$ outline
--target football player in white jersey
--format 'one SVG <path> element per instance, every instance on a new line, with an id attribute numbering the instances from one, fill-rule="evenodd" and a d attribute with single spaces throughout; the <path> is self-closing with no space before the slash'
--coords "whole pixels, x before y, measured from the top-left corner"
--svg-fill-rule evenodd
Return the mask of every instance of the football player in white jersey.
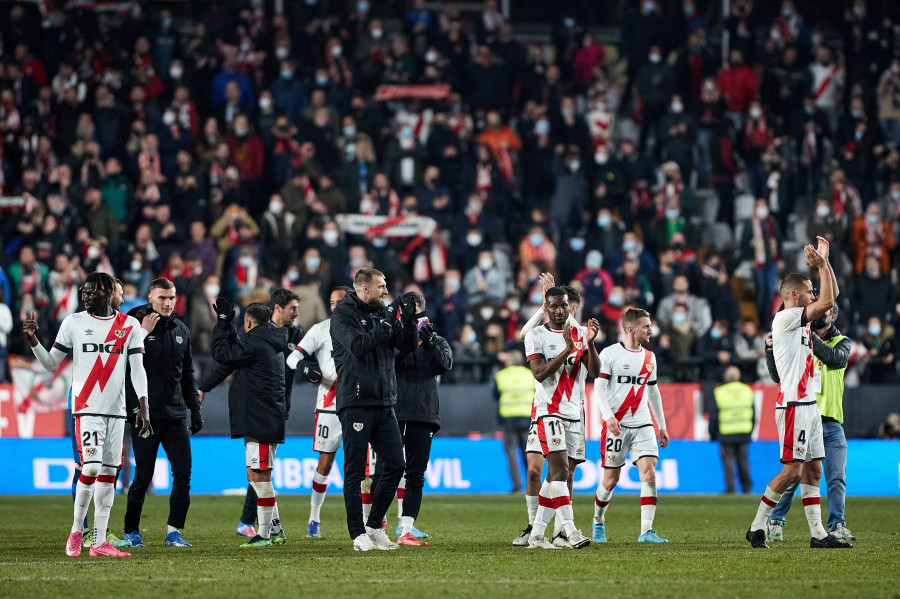
<path id="1" fill-rule="evenodd" d="M 551 549 L 559 548 L 543 537 L 546 527 L 554 513 L 560 518 L 571 548 L 582 548 L 590 544 L 590 540 L 575 528 L 569 490 L 567 484 L 570 469 L 574 469 L 584 458 L 585 446 L 583 418 L 584 385 L 587 373 L 595 377 L 599 374 L 599 357 L 593 343 L 599 329 L 599 322 L 592 319 L 586 328 L 568 326 L 569 309 L 568 296 L 561 287 L 553 287 L 545 293 L 549 318 L 549 323 L 526 333 L 525 342 L 526 359 L 535 377 L 535 413 L 541 449 L 548 463 L 548 475 L 539 492 L 539 505 L 527 547 Z"/>
<path id="2" fill-rule="evenodd" d="M 829 535 L 822 525 L 819 484 L 824 456 L 824 443 L 821 416 L 816 403 L 812 342 L 810 324 L 831 309 L 839 292 L 834 273 L 828 261 L 829 244 L 820 236 L 817 247 L 808 244 L 804 249 L 806 265 L 818 270 L 820 281 L 820 294 L 815 297 L 811 280 L 805 274 L 789 273 L 783 280 L 780 291 L 785 308 L 775 316 L 772 323 L 773 351 L 780 381 L 776 409 L 776 420 L 781 448 L 782 469 L 768 484 L 746 538 L 754 548 L 766 548 L 766 526 L 770 515 L 788 486 L 799 480 L 804 507 L 811 534 L 810 548 L 851 548 L 851 544 Z"/>
<path id="3" fill-rule="evenodd" d="M 538 496 L 541 484 L 541 476 L 545 463 L 537 432 L 537 422 L 535 416 L 535 408 L 533 403 L 532 408 L 532 420 L 526 443 L 526 474 L 525 495 L 528 518 L 528 525 L 517 538 L 512 541 L 514 546 L 527 546 L 539 502 Z M 527 333 L 540 324 L 546 315 L 548 308 L 545 302 L 526 323 L 520 331 L 519 337 L 523 342 Z M 566 290 L 569 301 L 569 314 L 567 322 L 574 327 L 579 325 L 573 316 L 581 302 L 580 294 L 569 286 L 560 286 Z M 555 519 L 553 542 L 561 547 L 563 542 L 567 543 L 564 532 L 560 529 L 560 519 Z M 553 274 L 543 273 L 539 277 L 544 293 L 556 285 Z M 574 469 L 570 469 L 568 484 L 571 493 L 573 481 Z"/>
<path id="4" fill-rule="evenodd" d="M 638 468 L 641 484 L 641 532 L 638 543 L 666 543 L 652 530 L 657 501 L 655 470 L 658 459 L 658 448 L 667 446 L 668 438 L 660 393 L 657 384 L 657 364 L 655 354 L 643 346 L 651 338 L 651 318 L 647 311 L 631 307 L 624 312 L 622 322 L 625 333 L 624 340 L 606 348 L 600 353 L 600 373 L 595 385 L 604 423 L 601 436 L 601 462 L 604 468 L 603 478 L 596 492 L 592 540 L 596 542 L 606 542 L 605 513 L 625 462 L 625 453 Z M 659 426 L 659 446 L 653 427 L 650 411 Z"/>
<path id="5" fill-rule="evenodd" d="M 336 374 L 330 330 L 331 321 L 328 319 L 312 326 L 288 358 L 287 366 L 302 373 L 310 381 L 309 373 L 318 378 L 319 387 L 317 392 L 314 440 L 313 449 L 319 453 L 318 463 L 313 480 L 307 536 L 311 538 L 321 538 L 320 511 L 326 494 L 328 477 L 332 468 L 336 450 L 341 447 L 342 433 L 340 421 L 336 413 L 335 400 Z M 332 312 L 351 288 L 342 286 L 334 289 L 330 296 L 330 308 Z"/>
<path id="6" fill-rule="evenodd" d="M 150 433 L 146 375 L 143 365 L 143 346 L 139 323 L 133 318 L 112 308 L 109 301 L 115 292 L 115 284 L 112 277 L 104 273 L 95 272 L 88 275 L 80 293 L 86 310 L 67 316 L 62 323 L 54 344 L 49 352 L 41 346 L 35 335 L 38 326 L 34 312 L 23 324 L 23 331 L 35 356 L 46 370 L 55 370 L 69 352 L 73 353 L 73 377 L 72 386 L 73 404 L 82 470 L 76 492 L 73 523 L 66 547 L 66 554 L 71 557 L 79 557 L 82 547 L 82 523 L 93 493 L 95 506 L 93 539 L 90 556 L 127 557 L 131 555 L 115 548 L 106 541 L 107 525 L 115 493 L 115 479 L 117 468 L 121 465 L 125 417 L 125 387 L 126 363 L 131 366 L 131 379 L 139 398 L 139 409 L 134 422 L 143 436 Z"/>

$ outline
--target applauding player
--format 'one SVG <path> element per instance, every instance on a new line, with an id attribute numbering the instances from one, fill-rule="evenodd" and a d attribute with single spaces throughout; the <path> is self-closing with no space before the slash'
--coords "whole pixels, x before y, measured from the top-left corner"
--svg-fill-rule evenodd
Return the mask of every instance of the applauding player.
<path id="1" fill-rule="evenodd" d="M 76 434 L 82 467 L 76 490 L 73 524 L 66 548 L 66 554 L 71 557 L 79 557 L 82 547 L 82 522 L 87 513 L 92 493 L 95 505 L 93 541 L 90 556 L 127 557 L 131 555 L 113 547 L 106 539 L 108 521 L 115 494 L 115 479 L 117 470 L 122 464 L 124 429 L 126 415 L 125 398 L 126 363 L 131 366 L 131 380 L 140 401 L 135 423 L 142 437 L 151 433 L 147 397 L 147 382 L 143 362 L 143 335 L 139 334 L 141 325 L 134 318 L 113 309 L 110 302 L 115 290 L 114 279 L 105 273 L 92 272 L 81 287 L 82 300 L 87 310 L 67 316 L 62 323 L 54 344 L 49 352 L 42 347 L 35 335 L 38 328 L 34 313 L 23 324 L 23 330 L 36 358 L 47 371 L 56 369 L 70 351 L 73 355 L 72 407 L 76 423 Z"/>
<path id="2" fill-rule="evenodd" d="M 583 421 L 583 408 L 586 374 L 599 375 L 599 357 L 593 344 L 600 324 L 592 319 L 587 327 L 572 327 L 567 324 L 569 313 L 568 296 L 562 288 L 555 287 L 548 290 L 545 295 L 550 320 L 547 324 L 527 332 L 525 340 L 526 358 L 535 377 L 535 411 L 538 435 L 542 451 L 548 463 L 548 475 L 540 490 L 538 499 L 539 505 L 527 546 L 531 548 L 558 549 L 543 536 L 553 512 L 560 518 L 571 548 L 581 548 L 590 544 L 590 540 L 575 528 L 568 486 L 569 471 L 585 460 L 585 443 Z"/>
<path id="3" fill-rule="evenodd" d="M 313 480 L 307 536 L 311 538 L 321 538 L 320 521 L 320 511 L 326 494 L 328 478 L 332 468 L 336 451 L 341 446 L 342 432 L 340 421 L 336 414 L 335 402 L 336 374 L 330 330 L 331 319 L 313 325 L 287 359 L 287 367 L 300 372 L 308 382 L 318 383 L 316 406 L 314 450 L 320 453 Z M 330 308 L 332 312 L 351 288 L 342 286 L 334 289 L 330 296 Z"/>
<path id="4" fill-rule="evenodd" d="M 768 519 L 787 487 L 799 480 L 803 502 L 811 534 L 810 547 L 815 548 L 849 548 L 853 545 L 828 534 L 822 525 L 819 483 L 822 471 L 821 462 L 825 456 L 821 415 L 817 406 L 813 377 L 815 373 L 810 325 L 831 309 L 838 294 L 837 283 L 828 259 L 828 242 L 819 236 L 817 249 L 808 244 L 804 249 L 806 264 L 818 270 L 821 285 L 819 297 L 815 298 L 811 281 L 806 275 L 790 273 L 783 280 L 780 291 L 785 308 L 775 316 L 772 324 L 773 350 L 776 367 L 780 380 L 778 397 L 776 401 L 776 420 L 781 448 L 782 469 L 768 484 L 746 538 L 754 548 L 766 548 L 766 528 Z"/>
<path id="5" fill-rule="evenodd" d="M 651 334 L 651 321 L 649 313 L 644 310 L 632 308 L 625 311 L 622 322 L 625 333 L 625 341 L 605 348 L 600 355 L 600 373 L 596 383 L 601 411 L 604 422 L 601 439 L 601 455 L 605 474 L 597 490 L 592 540 L 596 542 L 606 542 L 605 513 L 625 462 L 626 452 L 638 468 L 641 484 L 641 532 L 638 543 L 666 543 L 652 530 L 657 501 L 655 470 L 658 459 L 658 447 L 650 415 L 651 409 L 659 427 L 659 447 L 665 448 L 668 440 L 661 398 L 657 385 L 656 354 L 641 346 L 649 341 Z"/>

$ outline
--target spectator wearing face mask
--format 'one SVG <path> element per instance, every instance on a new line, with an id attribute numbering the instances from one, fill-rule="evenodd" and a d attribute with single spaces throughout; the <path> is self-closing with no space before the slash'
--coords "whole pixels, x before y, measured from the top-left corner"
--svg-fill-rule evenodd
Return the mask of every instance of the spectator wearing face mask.
<path id="1" fill-rule="evenodd" d="M 586 314 L 596 315 L 601 305 L 606 301 L 607 297 L 614 285 L 614 280 L 610 273 L 603 268 L 603 254 L 597 250 L 591 250 L 586 255 L 583 268 L 574 276 L 584 287 L 584 309 Z"/>
<path id="2" fill-rule="evenodd" d="M 863 323 L 867 322 L 872 318 L 884 318 L 891 310 L 895 303 L 896 299 L 890 275 L 882 272 L 879 259 L 872 255 L 865 258 L 865 267 L 862 273 L 855 276 L 854 283 L 852 307 L 856 315 L 855 322 Z"/>
<path id="3" fill-rule="evenodd" d="M 266 252 L 271 258 L 271 266 L 274 274 L 284 272 L 288 263 L 293 262 L 299 254 L 296 242 L 300 234 L 295 216 L 285 210 L 284 202 L 280 195 L 274 194 L 269 199 L 268 209 L 262 214 L 259 239 Z"/>
<path id="4" fill-rule="evenodd" d="M 891 255 L 896 246 L 896 242 L 893 231 L 888 221 L 882 217 L 881 205 L 877 202 L 873 202 L 866 207 L 864 215 L 857 217 L 854 222 L 850 238 L 850 248 L 852 253 L 854 266 L 854 273 L 859 274 L 864 270 L 867 258 L 873 255 L 878 261 L 878 265 L 882 273 L 886 275 L 890 273 L 891 265 Z"/>
<path id="5" fill-rule="evenodd" d="M 734 360 L 734 345 L 728 330 L 729 322 L 722 320 L 717 320 L 713 325 L 700 339 L 698 345 L 703 362 L 701 371 L 703 380 L 708 381 L 716 381 L 721 380 L 725 370 Z"/>
<path id="6" fill-rule="evenodd" d="M 742 129 L 744 122 L 744 116 L 747 112 L 752 101 L 758 96 L 758 83 L 755 73 L 747 66 L 743 53 L 737 49 L 732 49 L 729 58 L 729 65 L 720 71 L 718 79 L 718 86 L 727 104 L 726 116 L 733 122 L 736 129 Z"/>
<path id="7" fill-rule="evenodd" d="M 496 265 L 492 252 L 487 249 L 479 253 L 477 264 L 466 273 L 463 286 L 468 293 L 471 303 L 479 303 L 486 300 L 500 302 L 507 296 L 508 278 Z"/>
<path id="8" fill-rule="evenodd" d="M 840 261 L 846 241 L 846 230 L 835 217 L 829 201 L 821 197 L 816 200 L 814 212 L 807 218 L 806 227 L 806 235 L 808 239 L 814 239 L 819 235 L 828 241 L 830 245 L 829 260 L 836 272 L 842 272 Z"/>
<path id="9" fill-rule="evenodd" d="M 550 216 L 556 228 L 555 238 L 564 242 L 571 236 L 573 232 L 581 228 L 583 221 L 583 215 L 589 200 L 587 181 L 582 164 L 580 152 L 577 145 L 570 145 L 567 149 L 559 143 L 553 161 L 553 167 L 555 178 L 555 191 L 550 201 Z"/>
<path id="10" fill-rule="evenodd" d="M 867 350 L 868 364 L 863 378 L 864 382 L 874 384 L 891 384 L 896 383 L 898 379 L 897 360 L 900 348 L 894 327 L 886 322 L 881 318 L 873 317 L 868 319 L 864 333 L 861 339 Z"/>
<path id="11" fill-rule="evenodd" d="M 519 244 L 519 258 L 520 270 L 524 271 L 525 265 L 534 262 L 544 263 L 552 265 L 556 263 L 557 257 L 557 249 L 541 227 L 536 226 L 531 228 L 527 236 L 522 239 Z"/>
<path id="12" fill-rule="evenodd" d="M 660 345 L 665 349 L 666 361 L 676 365 L 674 372 L 675 382 L 694 382 L 698 379 L 694 365 L 684 362 L 684 358 L 694 355 L 694 348 L 699 336 L 695 328 L 691 327 L 691 315 L 687 306 L 683 304 L 677 304 L 671 314 L 671 319 L 667 325 L 660 323 L 661 331 Z"/>
<path id="13" fill-rule="evenodd" d="M 641 130 L 639 147 L 641 151 L 645 150 L 648 136 L 652 134 L 656 137 L 661 119 L 665 114 L 675 88 L 675 76 L 674 69 L 663 61 L 662 48 L 658 45 L 654 45 L 649 48 L 648 62 L 641 67 L 637 74 L 635 89 L 641 102 Z"/>
<path id="14" fill-rule="evenodd" d="M 697 140 L 697 122 L 695 116 L 690 112 L 686 112 L 683 97 L 679 94 L 673 94 L 667 112 L 660 120 L 658 137 L 661 148 L 661 159 L 674 162 L 679 168 L 679 174 L 683 173 L 685 177 L 689 179 L 694 167 L 693 149 Z"/>
<path id="15" fill-rule="evenodd" d="M 656 315 L 661 327 L 669 327 L 673 322 L 674 314 L 678 306 L 686 306 L 685 312 L 690 318 L 690 326 L 698 336 L 704 335 L 712 325 L 712 319 L 709 304 L 704 298 L 691 294 L 688 278 L 684 276 L 679 276 L 674 279 L 672 293 L 662 298 L 658 307 Z"/>
<path id="16" fill-rule="evenodd" d="M 592 162 L 588 167 L 589 187 L 591 198 L 589 208 L 594 215 L 599 210 L 605 208 L 611 210 L 621 208 L 623 199 L 628 191 L 628 186 L 625 175 L 618 159 L 615 155 L 615 148 L 607 146 L 595 148 Z"/>
<path id="17" fill-rule="evenodd" d="M 441 317 L 437 322 L 436 326 L 440 334 L 449 339 L 456 339 L 464 322 L 466 308 L 469 303 L 468 293 L 461 285 L 460 271 L 452 269 L 445 274 L 441 293 L 437 300 Z"/>
<path id="18" fill-rule="evenodd" d="M 753 217 L 744 224 L 742 239 L 742 258 L 751 262 L 756 290 L 756 304 L 761 328 L 768 328 L 771 318 L 771 303 L 776 291 L 782 240 L 780 226 L 769 214 L 768 204 L 765 197 L 757 200 Z"/>

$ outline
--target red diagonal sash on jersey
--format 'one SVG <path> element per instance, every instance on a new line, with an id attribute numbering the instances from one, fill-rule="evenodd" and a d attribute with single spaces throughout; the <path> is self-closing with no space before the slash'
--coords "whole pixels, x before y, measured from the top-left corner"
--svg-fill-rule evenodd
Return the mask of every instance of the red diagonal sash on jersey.
<path id="1" fill-rule="evenodd" d="M 100 390 L 103 391 L 114 370 L 120 355 L 124 350 L 124 345 L 130 334 L 132 327 L 123 327 L 128 316 L 124 313 L 118 313 L 103 344 L 112 341 L 116 350 L 110 353 L 105 365 L 102 360 L 103 354 L 99 354 L 74 403 L 75 412 L 79 412 L 87 406 L 87 402 L 95 386 L 99 384 Z M 115 335 L 117 330 L 123 332 L 122 336 Z"/>
<path id="2" fill-rule="evenodd" d="M 814 95 L 817 101 L 822 96 L 836 75 L 840 72 L 840 67 L 836 62 L 827 73 L 819 85 L 814 91 Z"/>
<path id="3" fill-rule="evenodd" d="M 576 343 L 575 360 L 570 373 L 567 373 L 565 366 L 563 366 L 559 381 L 552 397 L 548 410 L 548 414 L 553 414 L 559 412 L 560 403 L 564 398 L 571 398 L 572 392 L 578 375 L 582 357 L 584 350 L 584 344 L 577 337 L 578 329 L 573 327 L 573 339 Z M 580 343 L 581 347 L 577 347 Z"/>
<path id="4" fill-rule="evenodd" d="M 323 408 L 328 408 L 334 406 L 335 402 L 336 390 L 336 378 L 330 388 L 326 393 L 323 398 Z"/>
<path id="5" fill-rule="evenodd" d="M 630 408 L 632 416 L 635 414 L 643 398 L 645 388 L 649 380 L 652 369 L 652 353 L 644 348 L 644 361 L 639 376 L 645 377 L 643 382 L 636 391 L 633 386 L 615 415 L 616 419 L 621 421 Z"/>

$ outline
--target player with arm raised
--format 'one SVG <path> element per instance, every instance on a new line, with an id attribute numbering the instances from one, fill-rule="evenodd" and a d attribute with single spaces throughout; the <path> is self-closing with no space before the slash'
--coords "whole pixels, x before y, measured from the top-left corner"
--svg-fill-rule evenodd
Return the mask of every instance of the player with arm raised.
<path id="1" fill-rule="evenodd" d="M 341 446 L 342 430 L 335 406 L 336 373 L 330 329 L 331 320 L 329 319 L 312 326 L 288 358 L 287 366 L 302 374 L 308 382 L 318 383 L 318 387 L 315 411 L 315 435 L 313 449 L 319 453 L 318 463 L 313 480 L 307 536 L 311 538 L 321 538 L 320 511 L 326 494 L 328 478 L 333 465 L 336 451 Z M 330 308 L 332 312 L 351 288 L 344 286 L 334 288 L 330 296 Z"/>
<path id="2" fill-rule="evenodd" d="M 839 292 L 833 272 L 828 260 L 828 242 L 819 236 L 817 249 L 810 244 L 804 248 L 806 265 L 817 269 L 820 277 L 820 291 L 818 299 L 814 296 L 812 283 L 808 276 L 796 273 L 788 274 L 783 280 L 780 291 L 785 308 L 775 316 L 772 323 L 773 351 L 780 382 L 776 406 L 776 421 L 781 449 L 782 469 L 768 484 L 746 538 L 754 548 L 766 548 L 766 526 L 770 515 L 787 487 L 799 480 L 802 498 L 811 534 L 810 548 L 849 548 L 853 545 L 828 534 L 822 525 L 819 484 L 825 452 L 821 419 L 812 382 L 814 365 L 810 324 L 831 309 Z"/>
<path id="3" fill-rule="evenodd" d="M 568 485 L 569 471 L 585 460 L 585 445 L 583 419 L 584 383 L 588 373 L 595 377 L 599 372 L 599 357 L 593 344 L 600 324 L 592 319 L 587 328 L 568 326 L 569 306 L 567 293 L 561 287 L 553 287 L 544 294 L 548 307 L 549 323 L 528 332 L 525 339 L 526 358 L 535 378 L 535 412 L 538 435 L 542 452 L 548 463 L 548 475 L 539 492 L 538 507 L 527 547 L 551 549 L 559 548 L 544 538 L 546 527 L 554 513 L 560 518 L 571 548 L 581 548 L 590 544 L 590 540 L 575 528 Z"/>
<path id="4" fill-rule="evenodd" d="M 520 536 L 513 540 L 513 546 L 527 546 L 532 527 L 539 503 L 538 495 L 541 487 L 541 476 L 544 467 L 545 461 L 538 438 L 534 404 L 532 404 L 531 423 L 526 442 L 526 474 L 525 495 L 528 518 L 528 525 L 522 532 Z M 578 324 L 574 317 L 576 311 L 581 302 L 581 297 L 578 291 L 568 286 L 559 286 L 566 291 L 569 302 L 569 315 L 567 321 L 570 326 L 577 328 Z M 522 328 L 519 334 L 520 340 L 524 341 L 527 332 L 540 325 L 548 311 L 546 298 L 544 303 Z M 553 541 L 558 546 L 567 545 L 567 540 L 561 528 L 560 519 L 555 519 Z M 556 285 L 553 275 L 543 272 L 539 278 L 545 293 Z M 573 483 L 574 468 L 569 470 L 568 486 L 571 494 Z"/>
<path id="5" fill-rule="evenodd" d="M 595 384 L 604 421 L 601 437 L 601 455 L 604 474 L 596 494 L 592 541 L 606 543 L 605 514 L 625 460 L 626 452 L 638 469 L 641 483 L 641 532 L 638 543 L 665 543 L 653 529 L 657 500 L 655 469 L 658 459 L 659 447 L 666 448 L 668 440 L 660 393 L 657 384 L 657 364 L 655 354 L 642 346 L 651 338 L 651 319 L 648 311 L 632 308 L 625 311 L 622 323 L 625 333 L 624 341 L 606 348 L 600 353 L 600 372 Z M 650 411 L 659 426 L 659 446 L 654 431 Z"/>
<path id="6" fill-rule="evenodd" d="M 67 316 L 62 323 L 54 344 L 49 352 L 41 346 L 35 334 L 38 327 L 34 313 L 23 324 L 23 331 L 37 360 L 47 371 L 56 369 L 70 351 L 73 355 L 73 379 L 72 384 L 73 406 L 82 470 L 76 490 L 73 525 L 66 546 L 66 555 L 78 558 L 82 547 L 82 524 L 93 492 L 95 508 L 93 539 L 90 556 L 127 557 L 131 555 L 113 547 L 106 540 L 107 524 L 114 499 L 116 470 L 121 464 L 126 413 L 125 400 L 126 363 L 131 366 L 131 380 L 139 398 L 139 408 L 134 422 L 143 436 L 150 433 L 146 375 L 143 365 L 143 346 L 139 323 L 133 318 L 112 308 L 109 301 L 115 292 L 114 279 L 105 273 L 92 272 L 81 287 L 82 300 L 87 310 Z"/>

